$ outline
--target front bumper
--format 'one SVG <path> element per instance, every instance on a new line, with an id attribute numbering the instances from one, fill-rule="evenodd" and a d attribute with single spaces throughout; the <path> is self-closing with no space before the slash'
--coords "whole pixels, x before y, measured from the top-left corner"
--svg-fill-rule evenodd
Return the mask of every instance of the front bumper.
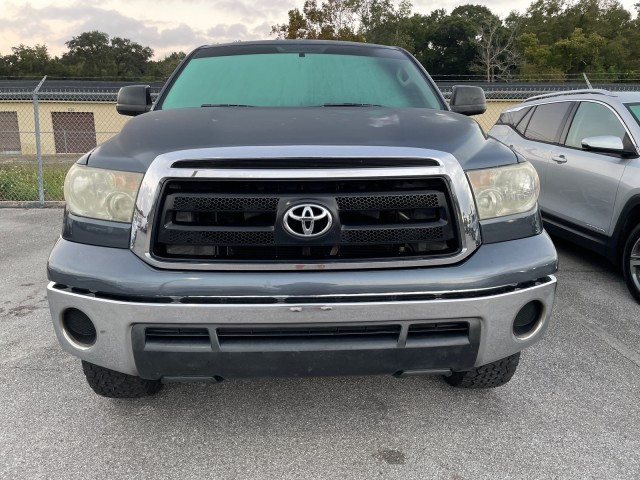
<path id="1" fill-rule="evenodd" d="M 556 286 L 555 278 L 551 276 L 544 283 L 506 293 L 479 297 L 440 300 L 281 304 L 159 304 L 116 301 L 57 289 L 52 282 L 47 289 L 55 332 L 60 343 L 65 350 L 85 360 L 120 372 L 152 378 L 171 377 L 220 377 L 351 374 L 390 374 L 420 370 L 440 371 L 462 370 L 486 364 L 520 351 L 541 338 L 549 322 Z M 314 350 L 301 345 L 280 349 L 251 347 L 224 351 L 215 334 L 221 327 L 248 326 L 356 326 L 387 325 L 399 325 L 401 329 L 400 341 L 376 345 L 347 345 L 340 348 Z M 161 346 L 145 345 L 142 328 L 177 325 L 187 327 L 202 326 L 212 334 L 210 344 Z M 471 326 L 467 341 L 444 339 L 412 346 L 401 341 L 410 325 L 453 322 L 466 322 Z M 69 308 L 79 309 L 92 319 L 98 333 L 96 342 L 87 348 L 73 341 L 63 327 L 63 312 Z M 536 300 L 543 305 L 540 319 L 533 333 L 525 338 L 517 338 L 512 331 L 513 320 L 523 305 Z"/>
<path id="2" fill-rule="evenodd" d="M 540 339 L 548 325 L 555 294 L 557 259 L 554 247 L 545 233 L 534 237 L 481 246 L 470 259 L 456 266 L 359 272 L 186 272 L 157 270 L 143 263 L 128 250 L 91 246 L 60 240 L 50 256 L 48 297 L 56 336 L 65 350 L 89 362 L 121 372 L 148 378 L 176 377 L 180 378 L 389 373 L 420 371 L 444 372 L 483 365 L 518 352 Z M 347 342 L 333 348 L 302 343 L 285 346 L 247 345 L 230 350 L 220 343 L 218 333 L 221 328 L 250 327 L 356 327 L 396 325 L 400 333 L 394 341 L 374 345 Z M 158 346 L 144 340 L 146 327 L 177 326 L 204 328 L 209 334 L 209 344 Z M 413 344 L 406 341 L 410 325 L 461 322 L 469 326 L 467 341 L 448 338 Z M 97 330 L 97 339 L 91 347 L 77 344 L 63 328 L 63 313 L 72 307 L 89 315 Z M 522 307 L 533 300 L 541 305 L 540 320 L 530 334 L 520 337 L 513 335 L 513 320 Z"/>

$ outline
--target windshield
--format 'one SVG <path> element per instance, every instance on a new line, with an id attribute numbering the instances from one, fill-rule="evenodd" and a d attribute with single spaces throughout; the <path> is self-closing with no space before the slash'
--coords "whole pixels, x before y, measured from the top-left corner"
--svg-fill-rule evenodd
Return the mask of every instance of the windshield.
<path id="1" fill-rule="evenodd" d="M 636 103 L 638 104 L 628 104 L 627 106 L 635 118 L 636 122 L 640 125 L 640 103 Z"/>
<path id="2" fill-rule="evenodd" d="M 196 52 L 175 78 L 157 108 L 164 109 L 209 106 L 301 107 L 314 106 L 382 106 L 444 109 L 425 76 L 407 55 L 398 50 L 367 47 L 331 47 L 312 45 L 293 45 L 278 47 L 271 45 L 214 47 Z"/>

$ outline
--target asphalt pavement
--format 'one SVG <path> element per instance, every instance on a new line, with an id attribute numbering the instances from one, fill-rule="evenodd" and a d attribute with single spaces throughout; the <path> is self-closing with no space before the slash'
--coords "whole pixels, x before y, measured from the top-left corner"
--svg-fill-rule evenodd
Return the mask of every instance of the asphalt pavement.
<path id="1" fill-rule="evenodd" d="M 230 380 L 219 384 L 170 384 L 156 396 L 138 400 L 111 400 L 94 395 L 86 383 L 78 360 L 59 349 L 52 327 L 46 300 L 46 259 L 61 229 L 61 209 L 0 209 L 0 479 L 238 478 L 281 479 L 390 479 L 573 478 L 640 479 L 640 308 L 627 291 L 620 273 L 605 261 L 567 243 L 557 243 L 561 261 L 552 323 L 543 341 L 524 351 L 517 373 L 508 385 L 492 390 L 472 391 L 453 389 L 438 378 L 349 377 L 343 378 Z"/>

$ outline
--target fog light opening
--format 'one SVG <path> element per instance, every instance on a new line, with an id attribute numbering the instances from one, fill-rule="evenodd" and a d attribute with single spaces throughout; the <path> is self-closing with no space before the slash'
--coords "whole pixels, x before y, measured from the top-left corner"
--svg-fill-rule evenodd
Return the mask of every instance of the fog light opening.
<path id="1" fill-rule="evenodd" d="M 72 308 L 65 311 L 63 315 L 62 324 L 65 332 L 69 338 L 82 347 L 87 347 L 94 344 L 97 336 L 95 327 L 93 323 L 87 315 L 77 309 Z"/>
<path id="2" fill-rule="evenodd" d="M 513 332 L 516 337 L 522 339 L 530 336 L 537 331 L 542 322 L 544 309 L 542 303 L 539 301 L 531 301 L 522 307 L 516 316 L 513 323 Z"/>

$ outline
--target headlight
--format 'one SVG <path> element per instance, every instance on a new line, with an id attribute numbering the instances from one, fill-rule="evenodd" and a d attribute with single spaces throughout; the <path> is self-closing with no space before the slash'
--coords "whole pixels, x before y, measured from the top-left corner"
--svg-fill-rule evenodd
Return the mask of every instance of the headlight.
<path id="1" fill-rule="evenodd" d="M 509 166 L 478 170 L 468 171 L 467 174 L 473 190 L 480 219 L 485 219 L 509 215 L 528 211 L 536 205 L 540 191 L 539 178 L 533 166 L 527 161 Z"/>
<path id="2" fill-rule="evenodd" d="M 93 218 L 131 223 L 135 203 L 135 199 L 143 177 L 142 173 L 137 173 L 100 169 L 74 164 L 66 175 L 64 187 L 64 195 L 69 211 L 76 215 Z"/>

